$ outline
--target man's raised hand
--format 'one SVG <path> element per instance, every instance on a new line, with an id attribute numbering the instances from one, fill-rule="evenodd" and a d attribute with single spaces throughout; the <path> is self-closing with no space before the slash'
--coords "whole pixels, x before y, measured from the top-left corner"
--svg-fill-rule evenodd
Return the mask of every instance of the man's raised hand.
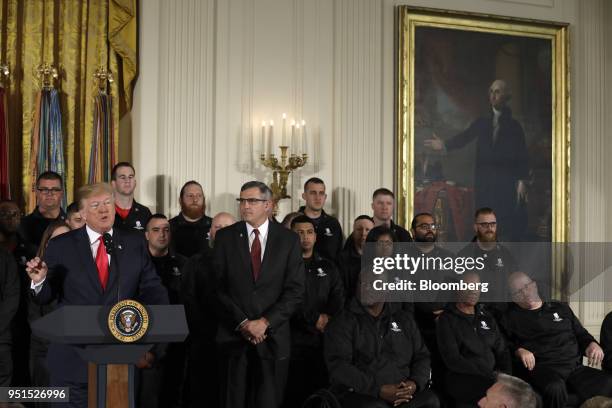
<path id="1" fill-rule="evenodd" d="M 48 270 L 46 263 L 39 258 L 40 257 L 35 257 L 26 263 L 26 271 L 31 280 L 36 284 L 40 283 L 46 278 Z"/>

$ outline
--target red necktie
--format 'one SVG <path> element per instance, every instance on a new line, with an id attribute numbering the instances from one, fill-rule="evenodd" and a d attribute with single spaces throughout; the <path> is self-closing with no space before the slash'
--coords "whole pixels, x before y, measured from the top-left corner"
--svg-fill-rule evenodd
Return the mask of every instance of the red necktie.
<path id="1" fill-rule="evenodd" d="M 108 268 L 108 257 L 106 249 L 101 235 L 98 239 L 99 243 L 95 261 L 98 271 L 99 278 L 103 289 L 105 290 L 108 280 L 109 273 Z"/>
<path id="2" fill-rule="evenodd" d="M 261 267 L 261 244 L 259 238 L 259 233 L 258 229 L 254 229 L 253 232 L 256 235 L 251 246 L 251 260 L 253 273 L 253 277 L 255 281 L 258 279 L 260 273 Z"/>

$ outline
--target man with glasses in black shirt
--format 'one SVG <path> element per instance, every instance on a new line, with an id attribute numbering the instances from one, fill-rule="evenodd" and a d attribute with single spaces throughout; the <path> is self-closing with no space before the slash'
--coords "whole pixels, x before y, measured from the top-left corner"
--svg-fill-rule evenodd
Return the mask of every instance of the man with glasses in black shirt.
<path id="1" fill-rule="evenodd" d="M 37 205 L 33 212 L 23 218 L 20 226 L 22 235 L 28 242 L 36 247 L 39 246 L 44 232 L 47 227 L 52 221 L 59 220 L 65 220 L 66 215 L 61 207 L 64 189 L 62 177 L 58 174 L 52 171 L 46 171 L 39 175 L 36 182 L 36 197 Z"/>

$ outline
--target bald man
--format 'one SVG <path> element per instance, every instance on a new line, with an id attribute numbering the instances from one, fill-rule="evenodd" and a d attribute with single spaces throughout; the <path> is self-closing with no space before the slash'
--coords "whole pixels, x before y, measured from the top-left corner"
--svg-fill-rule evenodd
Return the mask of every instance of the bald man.
<path id="1" fill-rule="evenodd" d="M 234 216 L 226 212 L 221 212 L 214 216 L 211 224 L 209 246 L 199 253 L 188 259 L 183 269 L 183 283 L 182 292 L 190 334 L 187 344 L 188 352 L 187 374 L 188 378 L 185 396 L 189 406 L 197 407 L 206 406 L 214 407 L 219 406 L 218 397 L 219 392 L 216 365 L 217 367 L 215 338 L 217 325 L 216 314 L 214 313 L 215 305 L 210 301 L 215 298 L 212 294 L 214 289 L 213 284 L 212 256 L 215 238 L 218 231 L 237 222 Z"/>
<path id="2" fill-rule="evenodd" d="M 516 374 L 532 385 L 542 396 L 545 408 L 564 408 L 568 399 L 568 393 L 575 393 L 581 403 L 595 395 L 612 396 L 612 375 L 591 367 L 600 365 L 604 355 L 603 351 L 591 334 L 585 329 L 567 304 L 553 301 L 547 302 L 540 297 L 537 282 L 523 272 L 514 272 L 508 277 L 509 288 L 513 302 L 503 316 L 502 325 L 507 336 L 510 350 L 515 358 Z M 587 357 L 590 367 L 583 365 L 583 356 Z"/>
<path id="3" fill-rule="evenodd" d="M 496 210 L 501 235 L 505 241 L 517 241 L 523 238 L 527 224 L 525 205 L 527 197 L 526 180 L 529 175 L 528 153 L 523 129 L 519 122 L 514 119 L 508 104 L 512 96 L 510 88 L 505 80 L 495 79 L 489 88 L 488 98 L 490 105 L 489 111 L 475 121 L 464 131 L 446 140 L 442 140 L 434 133 L 433 138 L 425 141 L 425 147 L 438 152 L 450 153 L 467 145 L 476 139 L 476 147 L 474 173 L 475 208 L 489 207 Z"/>

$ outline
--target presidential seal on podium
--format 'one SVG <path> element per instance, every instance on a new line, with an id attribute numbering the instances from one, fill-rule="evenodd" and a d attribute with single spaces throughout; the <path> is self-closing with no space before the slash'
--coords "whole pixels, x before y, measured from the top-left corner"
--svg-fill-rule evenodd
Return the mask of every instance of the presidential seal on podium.
<path id="1" fill-rule="evenodd" d="M 116 303 L 111 309 L 108 316 L 108 326 L 113 337 L 122 342 L 128 343 L 137 341 L 144 336 L 147 331 L 149 323 L 149 316 L 145 307 L 137 301 L 127 299 Z"/>

